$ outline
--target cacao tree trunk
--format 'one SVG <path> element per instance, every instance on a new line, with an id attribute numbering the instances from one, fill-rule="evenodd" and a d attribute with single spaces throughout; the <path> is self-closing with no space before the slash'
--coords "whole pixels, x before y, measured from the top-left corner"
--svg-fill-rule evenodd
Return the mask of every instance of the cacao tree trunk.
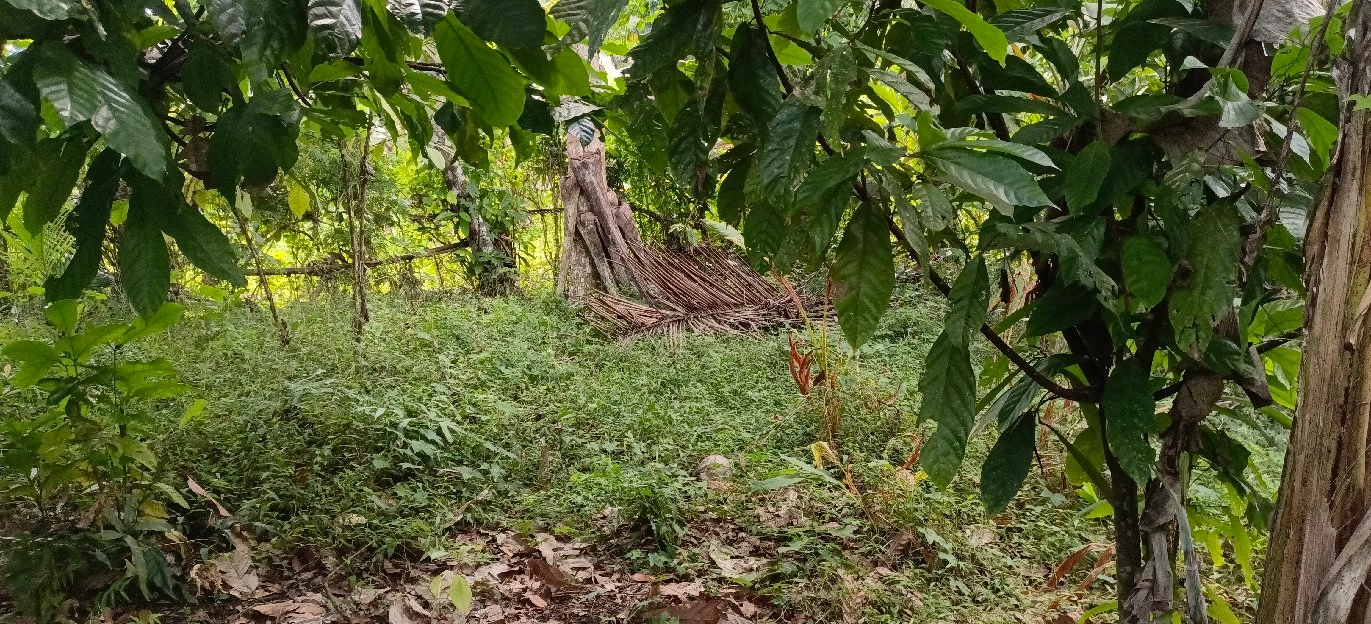
<path id="1" fill-rule="evenodd" d="M 366 273 L 365 203 L 368 183 L 371 173 L 369 163 L 371 128 L 369 123 L 362 144 L 362 151 L 356 173 L 347 189 L 349 196 L 347 211 L 352 250 L 354 315 L 352 328 L 356 339 L 360 340 L 365 324 L 369 319 Z M 347 160 L 343 158 L 344 168 Z"/>
<path id="2" fill-rule="evenodd" d="M 1371 555 L 1366 532 L 1357 530 L 1371 511 L 1367 472 L 1368 426 L 1371 422 L 1371 332 L 1367 328 L 1371 294 L 1368 283 L 1371 268 L 1371 120 L 1366 110 L 1345 111 L 1336 159 L 1306 238 L 1307 333 L 1299 379 L 1299 396 L 1270 540 L 1258 621 L 1265 624 L 1304 622 L 1368 622 L 1368 594 L 1364 584 Z M 1346 29 L 1358 37 L 1339 66 L 1340 96 L 1371 94 L 1371 41 L 1365 36 L 1371 26 L 1371 2 L 1356 0 Z"/>
<path id="3" fill-rule="evenodd" d="M 0 291 L 8 293 L 12 291 L 12 285 L 9 258 L 8 241 L 2 233 L 0 233 Z M 0 300 L 0 313 L 7 312 L 10 308 L 10 298 Z"/>
<path id="4" fill-rule="evenodd" d="M 471 272 L 476 284 L 477 291 L 486 295 L 500 295 L 512 293 L 517 289 L 517 272 L 514 240 L 506 233 L 498 231 L 490 225 L 477 208 L 471 210 L 469 226 L 470 248 L 472 253 Z"/>

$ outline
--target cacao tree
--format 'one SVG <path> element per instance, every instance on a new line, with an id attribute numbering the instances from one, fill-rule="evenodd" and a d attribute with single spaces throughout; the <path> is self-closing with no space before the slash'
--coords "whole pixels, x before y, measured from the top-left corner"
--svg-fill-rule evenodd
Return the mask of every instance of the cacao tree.
<path id="1" fill-rule="evenodd" d="M 333 139 L 368 136 L 373 124 L 387 136 L 409 140 L 414 154 L 425 154 L 436 128 L 449 136 L 459 158 L 483 167 L 487 148 L 496 140 L 528 144 L 532 132 L 553 133 L 549 107 L 565 98 L 591 95 L 586 63 L 571 46 L 587 39 L 599 45 L 618 10 L 585 0 L 562 2 L 549 13 L 535 0 L 402 1 L 398 0 L 101 0 L 96 2 L 11 0 L 0 5 L 0 222 L 15 210 L 30 233 L 60 220 L 76 241 L 75 255 L 45 284 L 49 301 L 75 297 L 97 274 L 106 233 L 117 232 L 119 278 L 130 303 L 144 315 L 160 308 L 170 284 L 168 236 L 185 257 L 211 276 L 242 286 L 246 280 L 228 237 L 215 225 L 251 213 L 251 198 L 295 165 L 301 128 Z M 216 191 L 234 215 L 207 214 L 195 190 Z M 111 207 L 126 197 L 128 211 Z"/>
<path id="2" fill-rule="evenodd" d="M 639 143 L 667 154 L 667 170 L 685 189 L 714 199 L 714 217 L 742 230 L 751 260 L 763 267 L 831 259 L 837 319 L 854 350 L 872 337 L 892 294 L 897 252 L 917 263 L 925 280 L 951 301 L 944 329 L 930 349 L 920 416 L 937 424 L 919 460 L 935 484 L 947 485 L 961 468 L 972 433 L 992 424 L 999 434 L 981 470 L 981 492 L 992 513 L 1009 506 L 1029 471 L 1041 427 L 1067 449 L 1069 470 L 1112 511 L 1116 534 L 1118 606 L 1124 621 L 1143 621 L 1177 609 L 1202 622 L 1206 605 L 1186 508 L 1192 472 L 1206 471 L 1248 505 L 1238 522 L 1264 527 L 1271 507 L 1247 474 L 1248 448 L 1228 433 L 1242 410 L 1288 424 L 1298 352 L 1287 344 L 1300 329 L 1302 219 L 1312 201 L 1309 185 L 1329 166 L 1338 104 L 1319 54 L 1309 54 L 1307 22 L 1322 11 L 1300 2 L 1262 15 L 1251 7 L 1158 0 L 1124 3 L 1028 2 L 968 3 L 934 0 L 914 3 L 801 0 L 785 3 L 686 0 L 668 4 L 631 52 L 619 123 Z M 1055 399 L 1077 404 L 1089 426 L 1070 437 L 1040 417 L 1042 405 Z M 982 337 L 1000 354 L 978 374 L 972 362 L 972 341 Z M 1276 63 L 1248 43 L 1261 35 L 1286 46 Z M 1006 314 L 989 319 L 987 309 L 997 290 Z M 1173 604 L 1177 586 L 1185 586 L 1185 605 Z"/>

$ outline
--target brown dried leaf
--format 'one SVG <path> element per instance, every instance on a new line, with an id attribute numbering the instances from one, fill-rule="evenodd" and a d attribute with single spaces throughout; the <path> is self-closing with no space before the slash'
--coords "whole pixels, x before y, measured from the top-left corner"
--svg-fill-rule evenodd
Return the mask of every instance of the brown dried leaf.
<path id="1" fill-rule="evenodd" d="M 566 574 L 543 559 L 534 559 L 528 560 L 528 571 L 529 575 L 558 591 L 566 589 L 573 586 Z"/>
<path id="2" fill-rule="evenodd" d="M 540 533 L 535 535 L 536 545 L 537 550 L 541 553 L 546 562 L 555 566 L 559 564 L 562 559 L 561 551 L 565 550 L 564 545 L 557 541 L 556 538 L 548 534 Z"/>
<path id="3" fill-rule="evenodd" d="M 428 617 L 432 617 L 433 614 L 424 607 L 419 598 L 413 595 L 407 595 L 405 598 L 405 604 L 409 609 L 418 614 Z"/>
<path id="4" fill-rule="evenodd" d="M 705 599 L 679 605 L 674 605 L 651 613 L 651 617 L 659 617 L 663 615 L 676 618 L 681 624 L 719 624 L 730 614 L 729 603 L 720 599 Z"/>
<path id="5" fill-rule="evenodd" d="M 1110 544 L 1100 556 L 1097 560 L 1094 566 L 1077 587 L 1077 593 L 1083 593 L 1088 590 L 1100 574 L 1103 573 L 1108 566 L 1112 561 L 1115 550 L 1115 544 Z"/>
<path id="6" fill-rule="evenodd" d="M 531 604 L 540 609 L 544 609 L 548 606 L 548 602 L 544 598 L 533 592 L 528 592 L 523 595 Z"/>
<path id="7" fill-rule="evenodd" d="M 231 514 L 216 498 L 211 495 L 192 478 L 188 476 L 186 482 L 189 489 L 195 494 L 203 498 L 212 504 L 218 514 L 223 517 L 229 517 Z"/>
<path id="8" fill-rule="evenodd" d="M 375 601 L 380 596 L 389 590 L 382 588 L 362 587 L 352 592 L 351 597 L 353 601 L 360 605 L 368 605 Z"/>
<path id="9" fill-rule="evenodd" d="M 476 582 L 486 579 L 493 583 L 498 583 L 501 576 L 517 569 L 503 562 L 496 562 L 476 569 L 472 575 Z"/>
<path id="10" fill-rule="evenodd" d="M 669 583 L 663 584 L 658 587 L 658 593 L 663 596 L 672 597 L 683 599 L 693 598 L 701 595 L 704 591 L 703 583 L 696 581 L 691 582 L 685 582 Z"/>
<path id="11" fill-rule="evenodd" d="M 1097 546 L 1093 543 L 1088 543 L 1070 555 L 1059 564 L 1053 571 L 1047 583 L 1043 588 L 1048 589 L 1055 588 L 1067 574 L 1079 564 L 1084 558 L 1088 554 Z"/>
<path id="12" fill-rule="evenodd" d="M 229 553 L 221 555 L 212 561 L 218 573 L 218 578 L 228 590 L 228 594 L 241 599 L 254 597 L 260 585 L 260 579 L 258 575 L 253 569 L 253 564 L 249 551 L 245 548 L 240 547 Z"/>
<path id="13" fill-rule="evenodd" d="M 406 605 L 405 601 L 397 601 L 392 603 L 388 611 L 388 624 L 427 624 L 413 614 Z"/>
<path id="14" fill-rule="evenodd" d="M 252 610 L 262 615 L 272 618 L 281 618 L 288 615 L 309 616 L 320 616 L 327 612 L 322 605 L 313 602 L 299 601 L 281 601 L 271 603 L 261 604 L 253 606 Z"/>

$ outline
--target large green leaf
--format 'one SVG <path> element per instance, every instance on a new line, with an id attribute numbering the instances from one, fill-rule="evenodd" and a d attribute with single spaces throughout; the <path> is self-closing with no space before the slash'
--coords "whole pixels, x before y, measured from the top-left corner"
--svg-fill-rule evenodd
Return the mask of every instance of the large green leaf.
<path id="1" fill-rule="evenodd" d="M 4 0 L 10 5 L 22 10 L 27 10 L 45 20 L 54 21 L 67 19 L 71 15 L 82 5 L 78 0 Z"/>
<path id="2" fill-rule="evenodd" d="M 786 100 L 770 124 L 760 164 L 762 190 L 776 198 L 788 198 L 800 180 L 800 174 L 813 157 L 817 140 L 820 111 L 816 108 L 800 102 L 798 98 L 791 98 Z"/>
<path id="3" fill-rule="evenodd" d="M 1116 292 L 1118 284 L 1095 262 L 1099 252 L 1099 239 L 1096 235 L 1102 235 L 1104 224 L 1102 217 L 1080 218 L 1074 217 L 1069 220 L 1012 224 L 1000 222 L 987 224 L 982 230 L 980 242 L 985 249 L 1022 249 L 1048 252 L 1058 255 L 1061 267 L 1060 274 L 1063 278 L 1086 287 L 1108 298 Z M 1083 244 L 1088 238 L 1093 240 L 1093 248 Z"/>
<path id="4" fill-rule="evenodd" d="M 43 164 L 33 172 L 23 210 L 23 227 L 31 234 L 35 234 L 59 215 L 63 206 L 69 198 L 76 184 L 91 143 L 85 136 L 78 134 L 69 134 L 56 138 L 40 141 L 35 151 L 36 162 Z"/>
<path id="5" fill-rule="evenodd" d="M 307 17 L 309 29 L 315 38 L 316 48 L 326 56 L 336 58 L 352 52 L 359 44 L 362 34 L 362 19 L 358 0 L 308 0 L 308 10 Z"/>
<path id="6" fill-rule="evenodd" d="M 1003 431 L 1012 427 L 1030 411 L 1036 403 L 1043 389 L 1034 379 L 1016 371 L 1012 374 L 1017 375 L 1017 381 L 1007 386 L 987 407 L 987 414 L 994 416 L 999 427 Z M 1041 359 L 1033 364 L 1034 368 L 1050 379 L 1077 362 L 1076 357 L 1068 353 L 1057 353 Z"/>
<path id="7" fill-rule="evenodd" d="M 728 77 L 729 88 L 734 99 L 758 127 L 765 128 L 782 104 L 782 95 L 778 78 L 767 56 L 766 48 L 768 44 L 766 36 L 761 30 L 750 24 L 742 24 L 735 32 L 730 52 L 730 62 Z"/>
<path id="8" fill-rule="evenodd" d="M 221 57 L 213 45 L 202 39 L 195 39 L 189 46 L 186 59 L 185 71 L 182 78 L 185 94 L 195 106 L 206 112 L 217 114 L 220 110 L 222 103 L 222 94 L 227 89 L 237 89 L 237 81 L 225 59 Z"/>
<path id="9" fill-rule="evenodd" d="M 128 216 L 124 224 L 118 248 L 119 253 L 118 260 L 120 279 L 129 302 L 141 316 L 156 313 L 165 301 L 170 282 L 169 254 L 158 218 L 161 207 L 149 205 L 143 201 L 146 197 L 135 194 L 130 201 Z"/>
<path id="10" fill-rule="evenodd" d="M 628 0 L 560 0 L 551 8 L 550 13 L 554 18 L 566 22 L 570 27 L 567 33 L 559 42 L 558 46 L 569 46 L 586 38 L 591 53 L 599 49 L 609 31 L 626 5 Z"/>
<path id="11" fill-rule="evenodd" d="M 1025 337 L 1043 336 L 1073 327 L 1091 318 L 1097 310 L 1094 293 L 1077 284 L 1056 284 L 1044 296 L 1033 304 L 1033 309 L 1026 324 Z"/>
<path id="12" fill-rule="evenodd" d="M 1241 218 L 1235 207 L 1227 203 L 1217 203 L 1201 209 L 1189 228 L 1188 245 L 1169 300 L 1169 315 L 1178 346 L 1197 358 L 1205 351 L 1213 334 L 1213 325 L 1232 310 L 1237 290 L 1238 264 L 1242 251 Z"/>
<path id="13" fill-rule="evenodd" d="M 1174 268 L 1165 251 L 1150 237 L 1136 235 L 1125 238 L 1122 249 L 1122 266 L 1124 281 L 1129 293 L 1136 298 L 1143 308 L 1150 308 L 1158 304 L 1165 296 L 1172 279 Z"/>
<path id="14" fill-rule="evenodd" d="M 988 271 L 982 256 L 976 255 L 962 271 L 952 286 L 948 296 L 950 305 L 945 318 L 944 332 L 962 344 L 969 344 L 970 336 L 979 330 L 987 315 L 990 289 Z"/>
<path id="15" fill-rule="evenodd" d="M 1106 424 L 1106 434 L 1109 445 L 1122 468 L 1139 483 L 1144 483 L 1150 478 L 1156 455 L 1146 436 L 1156 432 L 1156 404 L 1150 384 L 1148 369 L 1135 359 L 1130 358 L 1119 363 L 1106 382 L 1100 406 L 1100 413 Z"/>
<path id="16" fill-rule="evenodd" d="M 720 182 L 716 199 L 716 209 L 719 217 L 723 222 L 736 226 L 741 224 L 744 208 L 746 204 L 745 185 L 754 157 L 750 154 L 740 160 L 725 174 Z"/>
<path id="17" fill-rule="evenodd" d="M 84 289 L 97 275 L 113 200 L 119 187 L 119 171 L 120 155 L 112 150 L 105 150 L 90 163 L 86 175 L 87 185 L 67 224 L 68 229 L 75 241 L 75 252 L 61 275 L 48 278 L 45 283 L 45 298 L 50 301 L 78 298 Z"/>
<path id="18" fill-rule="evenodd" d="M 554 53 L 550 59 L 544 55 L 544 51 L 540 49 L 509 49 L 510 53 L 519 68 L 543 87 L 543 94 L 549 98 L 568 96 L 582 97 L 591 95 L 589 75 L 585 61 L 573 48 L 562 48 Z"/>
<path id="19" fill-rule="evenodd" d="M 153 207 L 162 230 L 176 241 L 179 249 L 194 265 L 212 276 L 228 281 L 235 286 L 241 287 L 246 285 L 245 276 L 238 264 L 235 252 L 227 237 L 198 210 L 187 204 L 181 194 L 179 186 L 171 187 L 146 181 L 139 181 L 133 185 L 133 196 L 130 203 Z"/>
<path id="20" fill-rule="evenodd" d="M 97 68 L 81 59 L 64 47 L 56 44 L 48 44 L 40 47 L 38 60 L 33 72 L 33 79 L 41 94 L 53 107 L 66 124 L 73 125 L 90 119 L 104 103 L 96 77 Z"/>
<path id="21" fill-rule="evenodd" d="M 783 209 L 770 201 L 763 200 L 749 205 L 747 213 L 744 218 L 743 231 L 749 258 L 754 266 L 765 267 L 770 263 L 779 266 L 785 266 L 792 255 L 787 247 L 787 223 Z"/>
<path id="22" fill-rule="evenodd" d="M 7 358 L 20 364 L 19 369 L 8 381 L 13 388 L 26 388 L 41 380 L 54 365 L 60 363 L 61 357 L 53 347 L 42 342 L 27 340 L 20 340 L 9 343 L 5 346 L 2 353 Z"/>
<path id="23" fill-rule="evenodd" d="M 1298 117 L 1301 127 L 1308 138 L 1311 148 L 1325 166 L 1329 161 L 1330 151 L 1337 141 L 1337 127 L 1314 111 L 1305 107 L 1301 107 L 1298 112 Z M 0 95 L 0 101 L 4 97 Z"/>
<path id="24" fill-rule="evenodd" d="M 303 44 L 307 30 L 307 16 L 305 2 L 298 0 L 207 0 L 205 4 L 209 20 L 226 43 L 241 50 L 243 58 L 255 78 L 264 79 L 286 54 Z"/>
<path id="25" fill-rule="evenodd" d="M 207 16 L 223 40 L 231 46 L 237 46 L 242 40 L 249 26 L 249 4 L 254 0 L 206 0 L 205 5 Z"/>
<path id="26" fill-rule="evenodd" d="M 235 105 L 218 118 L 216 130 L 210 141 L 208 156 L 213 186 L 231 203 L 235 201 L 238 185 L 257 187 L 270 183 L 279 171 L 290 170 L 298 155 L 296 140 L 299 130 L 298 123 L 290 123 L 290 116 L 271 114 L 273 107 L 266 103 L 271 98 L 265 94 L 260 94 L 248 102 Z"/>
<path id="27" fill-rule="evenodd" d="M 1149 20 L 1153 23 L 1164 25 L 1186 33 L 1209 43 L 1220 46 L 1227 47 L 1234 35 L 1234 29 L 1232 25 L 1217 22 L 1199 18 L 1187 17 L 1168 17 Z"/>
<path id="28" fill-rule="evenodd" d="M 875 332 L 888 306 L 894 285 L 894 259 L 887 222 L 880 208 L 864 201 L 858 208 L 849 222 L 837 249 L 835 262 L 831 274 L 837 293 L 835 306 L 839 323 L 849 344 L 858 350 Z"/>
<path id="29" fill-rule="evenodd" d="M 1250 99 L 1246 92 L 1247 80 L 1239 73 L 1225 73 L 1218 74 L 1211 86 L 1207 101 L 1216 104 L 1219 110 L 1219 126 L 1225 128 L 1234 128 L 1250 125 L 1262 117 L 1263 109 L 1261 104 Z"/>
<path id="30" fill-rule="evenodd" d="M 865 164 L 865 149 L 858 147 L 843 155 L 830 157 L 814 167 L 805 177 L 796 194 L 795 206 L 802 208 L 820 203 L 827 194 L 836 189 L 845 194 L 849 194 L 851 185 Z"/>
<path id="31" fill-rule="evenodd" d="M 976 94 L 963 97 L 957 101 L 956 110 L 959 114 L 968 115 L 987 112 L 994 113 L 1031 113 L 1048 117 L 1068 117 L 1069 113 L 1061 108 L 1048 102 L 1021 96 L 1000 94 Z"/>
<path id="32" fill-rule="evenodd" d="M 958 339 L 945 330 L 933 344 L 927 356 L 925 373 L 920 383 L 922 395 L 920 419 L 938 422 L 938 428 L 921 451 L 920 462 L 933 482 L 944 487 L 951 482 L 964 458 L 969 434 L 975 415 L 975 374 L 970 361 L 969 345 L 962 339 Z"/>
<path id="33" fill-rule="evenodd" d="M 408 47 L 403 40 L 405 36 L 402 28 L 389 16 L 373 4 L 364 7 L 362 36 L 360 41 L 362 64 L 372 88 L 383 97 L 388 98 L 397 94 L 402 86 L 406 69 L 402 52 Z M 390 112 L 383 110 L 382 120 L 391 120 Z M 357 125 L 359 121 L 354 121 L 352 125 Z"/>
<path id="34" fill-rule="evenodd" d="M 17 151 L 10 157 L 5 166 L 9 168 L 7 172 L 0 175 L 0 224 L 8 220 L 20 197 L 29 187 L 32 180 L 30 170 L 30 164 L 36 156 L 32 151 Z M 0 141 L 0 148 L 4 148 L 6 144 Z"/>
<path id="35" fill-rule="evenodd" d="M 1108 145 L 1100 141 L 1094 141 L 1081 150 L 1065 171 L 1064 181 L 1065 196 L 1069 210 L 1075 214 L 1082 214 L 1089 205 L 1096 200 L 1110 168 L 1110 150 Z"/>
<path id="36" fill-rule="evenodd" d="M 652 24 L 651 31 L 630 51 L 630 58 L 634 61 L 626 72 L 635 79 L 645 79 L 659 71 L 675 65 L 680 60 L 693 51 L 711 51 L 722 22 L 721 4 L 719 0 L 685 0 L 671 5 Z"/>
<path id="37" fill-rule="evenodd" d="M 889 71 L 881 69 L 867 68 L 866 72 L 872 79 L 882 82 L 896 93 L 908 100 L 915 110 L 927 109 L 932 105 L 928 94 L 911 83 L 902 75 Z"/>
<path id="38" fill-rule="evenodd" d="M 922 0 L 926 4 L 956 19 L 970 32 L 988 55 L 999 63 L 1004 64 L 1007 56 L 1009 43 L 1003 31 L 989 23 L 979 15 L 969 10 L 957 0 Z"/>
<path id="39" fill-rule="evenodd" d="M 169 161 L 170 140 L 151 108 L 136 91 L 104 72 L 99 72 L 96 77 L 105 103 L 91 120 L 92 125 L 101 133 L 108 145 L 123 154 L 138 172 L 154 179 L 161 179 L 167 172 Z"/>
<path id="40" fill-rule="evenodd" d="M 145 175 L 159 180 L 168 168 L 170 141 L 163 127 L 150 107 L 138 93 L 101 68 L 78 57 L 62 46 L 43 46 L 35 73 L 35 81 L 44 98 L 51 102 L 68 125 L 88 120 L 102 134 L 109 145 L 127 157 L 132 165 Z"/>
<path id="41" fill-rule="evenodd" d="M 830 137 L 840 137 L 843 125 L 847 121 L 848 102 L 854 95 L 861 73 L 856 60 L 856 55 L 851 47 L 842 46 L 829 52 L 817 62 L 814 69 L 815 91 L 822 101 L 821 126 L 822 135 Z"/>
<path id="42" fill-rule="evenodd" d="M 0 137 L 13 143 L 23 145 L 33 145 L 40 121 L 38 111 L 32 102 L 15 88 L 0 74 Z"/>
<path id="43" fill-rule="evenodd" d="M 1143 22 L 1128 22 L 1119 27 L 1108 50 L 1106 69 L 1107 76 L 1112 80 L 1118 80 L 1134 68 L 1143 64 L 1152 53 L 1166 44 L 1171 37 L 1171 28 L 1162 25 Z"/>
<path id="44" fill-rule="evenodd" d="M 449 10 L 448 0 L 386 0 L 387 10 L 404 23 L 407 28 L 416 33 L 430 33 L 436 25 L 440 23 Z"/>
<path id="45" fill-rule="evenodd" d="M 708 171 L 709 146 L 703 133 L 707 131 L 697 104 L 692 102 L 677 115 L 668 135 L 668 157 L 672 167 L 672 171 L 681 185 L 688 189 L 699 190 L 698 186 Z"/>
<path id="46" fill-rule="evenodd" d="M 814 34 L 847 0 L 795 0 L 797 23 L 804 34 Z"/>
<path id="47" fill-rule="evenodd" d="M 1028 145 L 995 139 L 955 139 L 942 142 L 930 148 L 929 153 L 935 156 L 956 151 L 991 152 L 1009 155 L 1033 164 L 1052 169 L 1057 169 L 1056 165 L 1048 155 L 1038 148 Z"/>
<path id="48" fill-rule="evenodd" d="M 546 17 L 538 0 L 455 0 L 454 10 L 462 22 L 483 39 L 511 48 L 537 48 L 542 45 L 546 26 Z"/>
<path id="49" fill-rule="evenodd" d="M 980 484 L 983 501 L 988 511 L 993 515 L 1003 511 L 1019 491 L 1030 469 L 1035 449 L 1036 420 L 1032 418 L 1022 418 L 1006 431 L 1002 432 L 982 466 Z"/>
<path id="50" fill-rule="evenodd" d="M 434 39 L 439 55 L 451 81 L 458 92 L 470 101 L 478 114 L 489 124 L 496 127 L 504 127 L 514 124 L 522 113 L 525 100 L 523 79 L 504 56 L 493 49 L 454 16 L 450 15 L 435 30 Z"/>
<path id="51" fill-rule="evenodd" d="M 936 162 L 951 182 L 989 201 L 1006 210 L 1015 206 L 1048 206 L 1052 203 L 1043 192 L 1032 175 L 1017 162 L 1009 158 L 970 150 L 946 150 L 929 159 Z"/>
<path id="52" fill-rule="evenodd" d="M 1050 26 L 1075 13 L 1069 9 L 1054 7 L 1034 7 L 1032 8 L 1016 9 L 1001 13 L 991 18 L 990 23 L 1003 31 L 1007 39 L 1011 41 L 1026 41 L 1032 39 L 1040 29 Z"/>

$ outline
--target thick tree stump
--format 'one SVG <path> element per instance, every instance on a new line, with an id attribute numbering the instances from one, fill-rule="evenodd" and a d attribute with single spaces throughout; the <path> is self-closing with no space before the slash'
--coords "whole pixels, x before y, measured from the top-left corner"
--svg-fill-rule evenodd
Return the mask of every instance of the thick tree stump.
<path id="1" fill-rule="evenodd" d="M 571 134 L 567 136 L 568 171 L 562 180 L 561 193 L 564 206 L 564 236 L 562 260 L 556 290 L 558 295 L 573 301 L 581 301 L 598 291 L 614 294 L 630 291 L 652 304 L 658 300 L 653 286 L 635 271 L 635 256 L 642 245 L 641 235 L 634 223 L 631 211 L 608 186 L 605 164 L 605 147 L 598 134 L 589 144 L 583 145 L 579 138 Z"/>

